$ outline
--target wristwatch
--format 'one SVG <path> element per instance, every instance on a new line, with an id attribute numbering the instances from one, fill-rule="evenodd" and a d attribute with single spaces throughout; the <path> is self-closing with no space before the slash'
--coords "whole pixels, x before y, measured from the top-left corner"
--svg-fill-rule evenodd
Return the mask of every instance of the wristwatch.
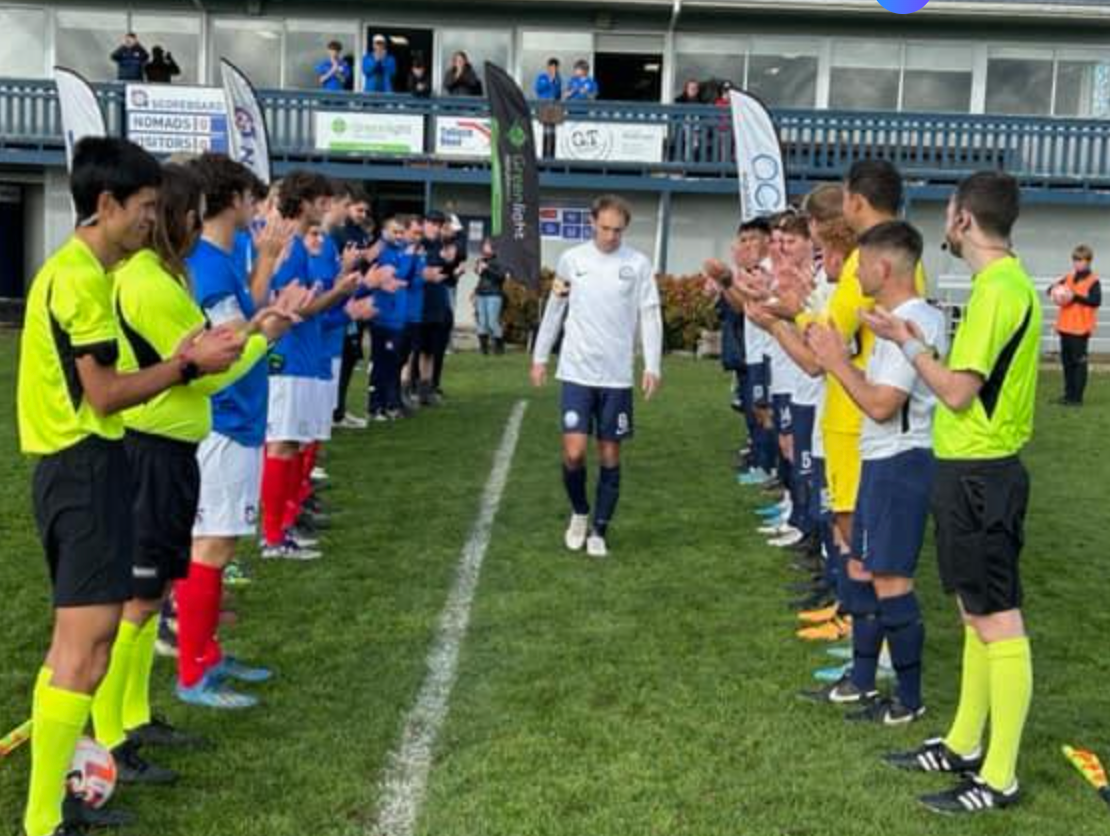
<path id="1" fill-rule="evenodd" d="M 901 349 L 907 361 L 912 365 L 917 357 L 922 354 L 927 354 L 936 360 L 938 355 L 935 348 L 926 344 L 920 340 L 915 338 L 911 338 L 902 345 Z"/>
<path id="2" fill-rule="evenodd" d="M 198 365 L 192 361 L 186 361 L 180 366 L 181 378 L 183 383 L 189 383 L 200 376 L 200 370 Z"/>

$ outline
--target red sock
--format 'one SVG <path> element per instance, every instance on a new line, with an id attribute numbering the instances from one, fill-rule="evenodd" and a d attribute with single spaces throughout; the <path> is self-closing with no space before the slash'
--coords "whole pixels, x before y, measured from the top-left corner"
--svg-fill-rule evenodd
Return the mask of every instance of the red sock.
<path id="1" fill-rule="evenodd" d="M 304 450 L 304 459 L 302 469 L 302 478 L 298 500 L 302 508 L 304 503 L 312 495 L 312 489 L 311 474 L 316 464 L 320 447 L 320 442 L 313 442 Z"/>
<path id="2" fill-rule="evenodd" d="M 216 568 L 192 561 L 187 579 L 176 582 L 175 589 L 178 614 L 178 681 L 185 687 L 192 687 L 200 681 L 206 669 L 205 657 L 218 625 L 222 585 L 222 571 Z"/>
<path id="3" fill-rule="evenodd" d="M 301 498 L 307 455 L 305 450 L 300 450 L 291 462 L 289 482 L 283 507 L 282 525 L 286 531 L 293 526 L 300 513 L 302 503 Z"/>
<path id="4" fill-rule="evenodd" d="M 283 540 L 285 527 L 283 523 L 285 517 L 287 499 L 291 493 L 290 487 L 296 484 L 294 480 L 299 471 L 297 459 L 283 459 L 268 455 L 264 459 L 262 490 L 263 516 L 263 531 L 265 540 L 268 545 L 279 545 Z"/>

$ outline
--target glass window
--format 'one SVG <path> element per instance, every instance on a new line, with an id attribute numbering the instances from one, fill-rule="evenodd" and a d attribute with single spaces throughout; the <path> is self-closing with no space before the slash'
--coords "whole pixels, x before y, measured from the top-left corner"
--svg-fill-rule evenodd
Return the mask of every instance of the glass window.
<path id="1" fill-rule="evenodd" d="M 583 33 L 525 31 L 522 37 L 521 71 L 522 75 L 522 87 L 528 97 L 534 96 L 534 84 L 537 76 L 545 71 L 548 59 L 554 57 L 560 61 L 560 73 L 565 83 L 573 73 L 573 65 L 576 60 L 584 59 L 593 64 L 593 35 L 587 32 Z"/>
<path id="2" fill-rule="evenodd" d="M 45 10 L 33 9 L 0 9 L 0 76 L 19 78 L 42 78 L 47 75 L 46 50 L 47 18 Z"/>
<path id="3" fill-rule="evenodd" d="M 1048 115 L 1051 111 L 1053 65 L 1051 52 L 1047 50 L 1024 50 L 1000 48 L 991 50 L 988 62 L 986 98 L 986 112 L 996 114 L 1033 115 Z"/>
<path id="4" fill-rule="evenodd" d="M 133 14 L 130 26 L 149 51 L 157 45 L 169 52 L 181 70 L 181 74 L 172 80 L 177 83 L 195 84 L 201 81 L 200 54 L 200 35 L 201 25 L 200 18 L 174 15 Z"/>
<path id="5" fill-rule="evenodd" d="M 219 58 L 226 58 L 238 66 L 258 88 L 278 88 L 281 84 L 282 30 L 280 23 L 258 20 L 220 20 L 214 21 L 211 57 L 212 79 L 219 79 Z"/>
<path id="6" fill-rule="evenodd" d="M 970 45 L 920 44 L 908 44 L 906 48 L 902 110 L 914 112 L 938 112 L 965 113 L 970 112 L 973 75 L 973 51 Z"/>
<path id="7" fill-rule="evenodd" d="M 114 80 L 117 76 L 116 66 L 110 59 L 111 53 L 120 46 L 129 26 L 125 13 L 91 11 L 58 10 L 56 18 L 56 64 L 74 69 L 92 81 Z M 148 49 L 150 45 L 140 40 Z"/>
<path id="8" fill-rule="evenodd" d="M 443 66 L 433 75 L 440 83 L 448 69 L 452 55 L 459 51 L 465 52 L 478 75 L 484 81 L 484 63 L 489 61 L 507 70 L 511 70 L 512 33 L 508 30 L 476 29 L 441 29 L 437 32 L 440 41 Z"/>
<path id="9" fill-rule="evenodd" d="M 772 107 L 790 107 L 811 108 L 816 105 L 819 46 L 816 42 L 774 38 L 756 38 L 753 42 L 748 68 L 747 89 Z"/>
<path id="10" fill-rule="evenodd" d="M 901 57 L 901 45 L 897 43 L 887 43 L 872 41 L 838 40 L 834 43 L 830 81 L 829 107 L 836 109 L 877 110 L 898 110 Z"/>
<path id="11" fill-rule="evenodd" d="M 1058 51 L 1055 115 L 1075 117 L 1105 116 L 1110 105 L 1110 54 L 1077 50 Z"/>
<path id="12" fill-rule="evenodd" d="M 679 34 L 676 39 L 675 49 L 676 57 L 674 99 L 678 98 L 682 93 L 686 82 L 691 79 L 700 82 L 703 90 L 707 88 L 709 96 L 720 81 L 729 80 L 738 88 L 743 86 L 744 79 L 746 43 L 733 37 Z"/>
<path id="13" fill-rule="evenodd" d="M 357 64 L 356 56 L 359 51 L 357 27 L 351 24 L 301 20 L 290 20 L 286 22 L 285 46 L 285 87 L 317 90 L 320 86 L 315 69 L 316 65 L 327 58 L 327 43 L 337 39 L 343 46 L 342 56 L 350 58 L 352 69 Z"/>

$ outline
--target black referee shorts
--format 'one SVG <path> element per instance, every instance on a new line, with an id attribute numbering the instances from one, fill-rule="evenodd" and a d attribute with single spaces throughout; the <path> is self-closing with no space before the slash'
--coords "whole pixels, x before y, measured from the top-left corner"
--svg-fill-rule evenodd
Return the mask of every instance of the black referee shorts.
<path id="1" fill-rule="evenodd" d="M 946 592 L 956 594 L 969 615 L 986 615 L 1020 608 L 1023 596 L 1019 570 L 1019 559 L 1024 541 L 1024 523 L 1030 488 L 1028 473 L 1017 457 L 994 460 L 937 460 L 932 499 L 940 578 Z"/>
<path id="2" fill-rule="evenodd" d="M 200 473 L 196 455 L 197 445 L 129 430 L 124 442 L 134 481 L 134 538 L 133 597 L 145 600 L 156 600 L 162 596 L 168 583 L 187 576 L 190 562 L 192 531 L 199 501 Z"/>
<path id="3" fill-rule="evenodd" d="M 131 474 L 123 443 L 90 436 L 72 447 L 40 459 L 35 468 L 32 485 L 32 499 L 35 520 L 44 549 L 52 583 L 54 607 L 63 608 L 122 603 L 132 597 L 133 511 Z"/>

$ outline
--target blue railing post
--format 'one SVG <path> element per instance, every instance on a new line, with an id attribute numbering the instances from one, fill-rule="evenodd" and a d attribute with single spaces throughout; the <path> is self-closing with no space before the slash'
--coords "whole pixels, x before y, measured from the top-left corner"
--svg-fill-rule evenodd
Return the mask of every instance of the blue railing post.
<path id="1" fill-rule="evenodd" d="M 806 180 L 839 179 L 856 159 L 888 158 L 916 180 L 947 184 L 978 168 L 1005 168 L 1027 184 L 1110 189 L 1110 121 L 1030 117 L 783 109 L 775 111 L 789 176 Z M 544 166 L 553 171 L 631 176 L 684 175 L 692 180 L 733 179 L 736 175 L 729 110 L 718 106 L 664 105 L 621 102 L 568 103 L 567 120 L 665 125 L 661 163 L 607 163 L 544 160 Z M 409 97 L 264 89 L 261 93 L 275 156 L 290 163 L 329 156 L 315 149 L 315 114 L 324 111 L 409 113 L 425 119 L 425 148 L 411 160 L 425 162 L 433 156 L 436 119 L 440 116 L 486 116 L 489 109 L 484 99 L 414 99 Z M 0 154 L 5 162 L 59 163 L 63 145 L 55 89 L 50 81 L 0 78 Z M 122 84 L 97 84 L 110 132 L 125 132 L 126 103 Z M 442 160 L 444 170 L 485 165 L 481 160 Z M 335 155 L 335 159 L 351 166 L 363 160 L 354 155 Z"/>

